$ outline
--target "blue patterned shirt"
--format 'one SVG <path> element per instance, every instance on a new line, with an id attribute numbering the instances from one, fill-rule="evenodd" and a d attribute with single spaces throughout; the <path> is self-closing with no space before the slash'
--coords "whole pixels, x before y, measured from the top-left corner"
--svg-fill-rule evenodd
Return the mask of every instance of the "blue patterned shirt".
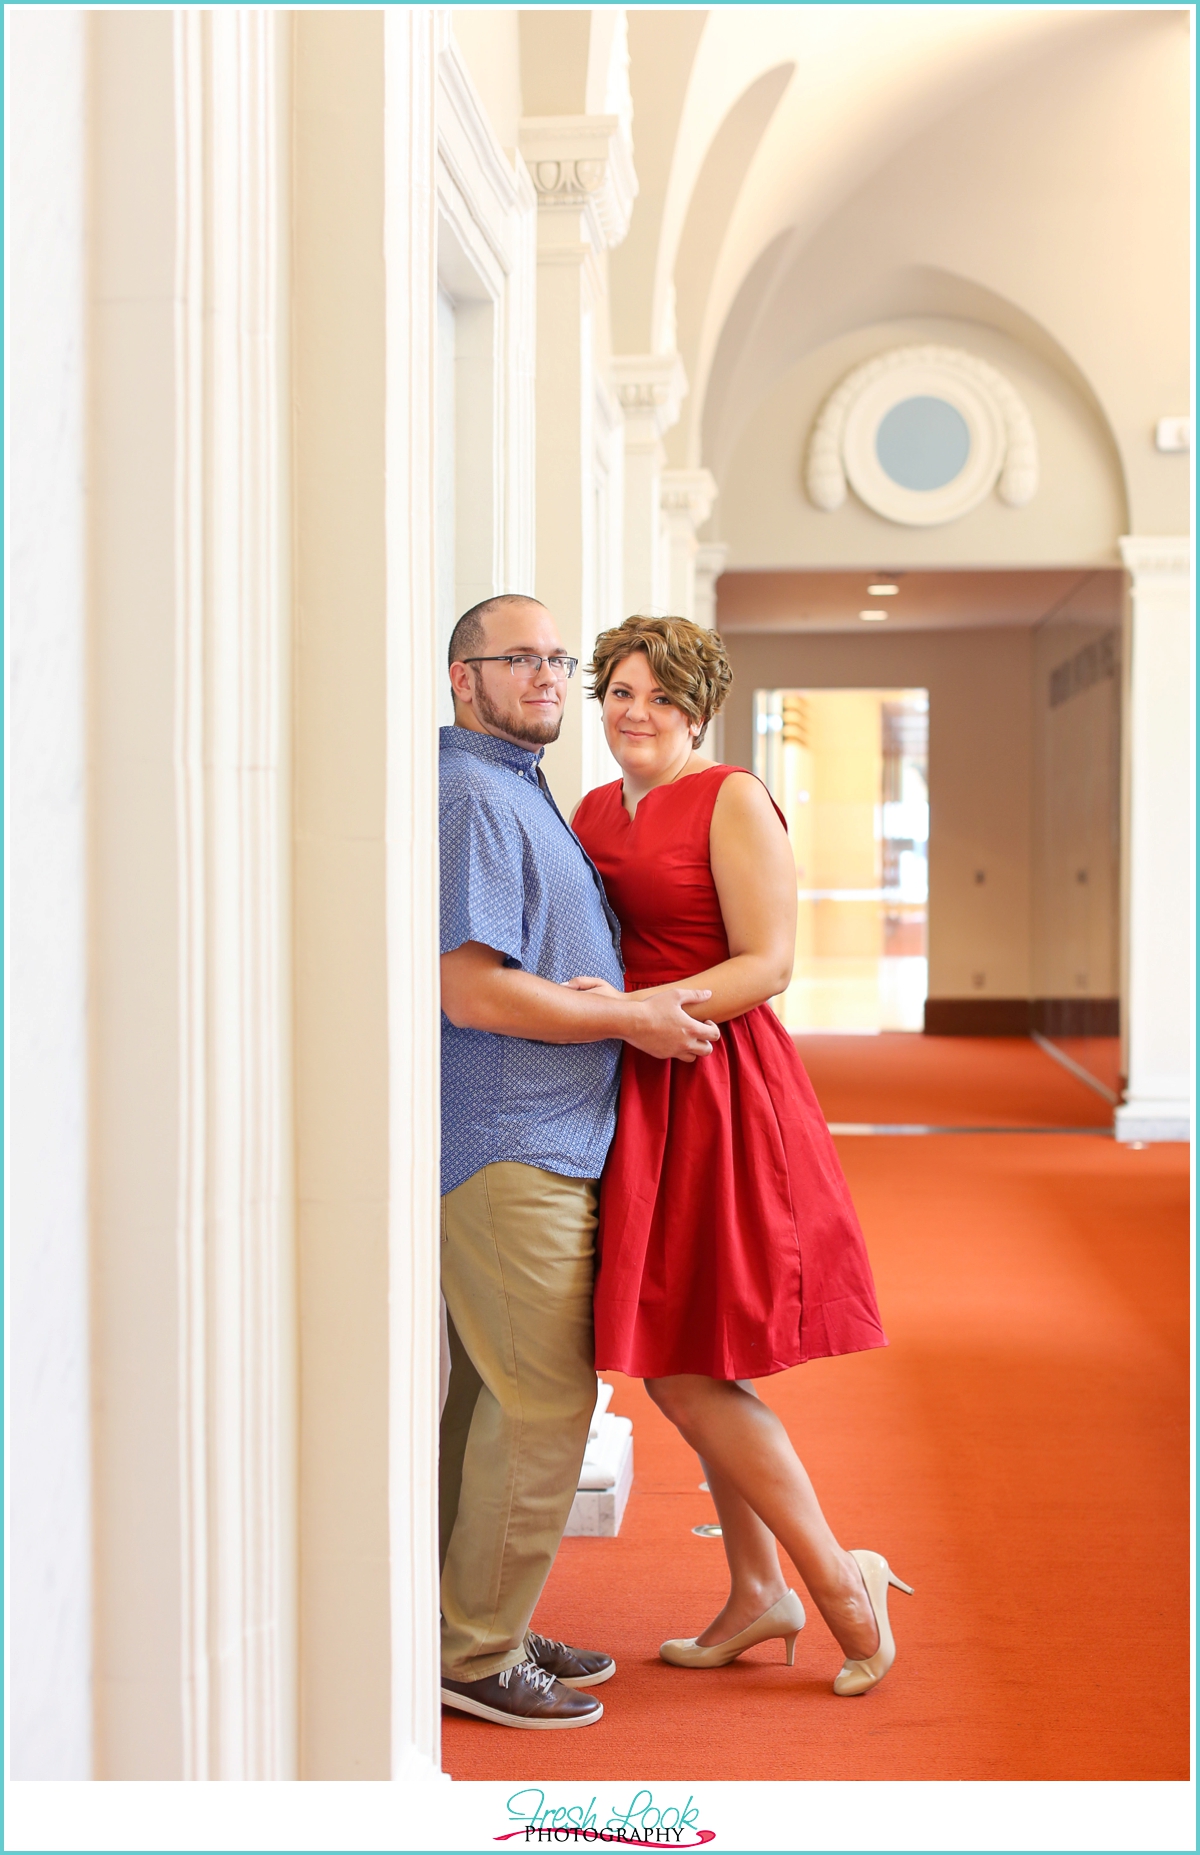
<path id="1" fill-rule="evenodd" d="M 600 877 L 539 777 L 540 753 L 474 730 L 443 726 L 440 733 L 441 952 L 450 952 L 472 940 L 502 953 L 505 964 L 559 983 L 590 973 L 623 990 L 618 925 L 604 895 Z M 442 1014 L 442 1192 L 450 1192 L 489 1162 L 517 1161 L 571 1177 L 598 1178 L 614 1133 L 621 1044 L 617 1040 L 565 1046 L 455 1026 Z"/>

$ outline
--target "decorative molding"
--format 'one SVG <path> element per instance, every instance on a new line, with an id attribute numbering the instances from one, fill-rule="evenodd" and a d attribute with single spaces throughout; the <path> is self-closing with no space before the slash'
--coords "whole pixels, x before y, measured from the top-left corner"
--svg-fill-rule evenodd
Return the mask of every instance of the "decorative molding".
<path id="1" fill-rule="evenodd" d="M 1160 453 L 1173 454 L 1188 454 L 1191 449 L 1191 418 L 1186 416 L 1174 416 L 1158 419 L 1155 428 L 1155 447 Z"/>
<path id="2" fill-rule="evenodd" d="M 962 350 L 930 345 L 900 348 L 878 355 L 848 373 L 825 402 L 813 427 L 805 464 L 805 488 L 812 504 L 828 513 L 844 504 L 848 479 L 862 499 L 879 514 L 905 525 L 928 526 L 951 520 L 977 506 L 994 486 L 1001 500 L 1015 509 L 1027 505 L 1038 488 L 1038 446 L 1032 419 L 1014 387 L 995 367 Z M 964 417 L 972 437 L 967 463 L 953 481 L 937 490 L 906 490 L 886 476 L 874 452 L 875 434 L 882 416 L 902 399 L 924 393 L 948 399 Z"/>
<path id="3" fill-rule="evenodd" d="M 707 469 L 676 469 L 662 472 L 660 482 L 660 503 L 667 544 L 667 589 L 670 612 L 693 620 L 696 613 L 696 563 L 698 556 L 697 530 L 708 519 L 717 495 L 716 481 Z"/>
<path id="4" fill-rule="evenodd" d="M 682 358 L 675 352 L 660 354 L 614 356 L 610 361 L 610 376 L 624 422 L 624 520 L 622 537 L 624 609 L 628 612 L 663 610 L 667 602 L 667 565 L 660 481 L 665 460 L 663 437 L 677 419 L 687 384 Z"/>
<path id="5" fill-rule="evenodd" d="M 1180 582 L 1185 588 L 1190 581 L 1192 568 L 1192 546 L 1189 536 L 1125 536 L 1119 538 L 1118 544 L 1123 564 L 1136 582 L 1150 578 Z"/>
<path id="6" fill-rule="evenodd" d="M 522 160 L 511 166 L 497 140 L 453 34 L 447 32 L 445 44 L 437 55 L 438 92 L 436 110 L 439 201 L 443 199 L 449 181 L 501 270 L 507 274 L 514 266 L 513 215 L 532 207 L 536 198 Z"/>
<path id="7" fill-rule="evenodd" d="M 1189 1095 L 1140 1097 L 1119 1105 L 1114 1112 L 1114 1129 L 1116 1140 L 1121 1144 L 1170 1142 L 1187 1143 L 1191 1137 L 1193 1103 Z"/>
<path id="8" fill-rule="evenodd" d="M 697 572 L 709 575 L 714 581 L 724 572 L 728 559 L 730 549 L 728 544 L 719 542 L 702 543 L 697 549 L 696 560 Z"/>
<path id="9" fill-rule="evenodd" d="M 519 146 L 533 182 L 540 212 L 572 212 L 582 215 L 592 246 L 598 251 L 620 245 L 627 233 L 639 184 L 619 116 L 576 116 L 523 118 L 519 132 Z"/>
<path id="10" fill-rule="evenodd" d="M 471 530 L 481 530 L 483 509 L 490 508 L 490 571 L 480 574 L 479 596 L 534 581 L 534 334 L 536 287 L 537 197 L 520 154 L 510 164 L 499 144 L 452 35 L 448 33 L 437 59 L 436 130 L 439 281 L 459 308 L 486 307 L 491 313 L 486 327 L 468 333 L 490 392 L 479 383 L 472 398 L 477 418 L 490 431 L 477 439 L 470 462 L 476 479 L 466 492 L 473 510 Z"/>
<path id="11" fill-rule="evenodd" d="M 708 542 L 697 546 L 693 569 L 694 575 L 693 614 L 695 622 L 709 629 L 716 629 L 716 582 L 725 568 L 730 550 L 726 543 Z"/>
<path id="12" fill-rule="evenodd" d="M 716 481 L 707 469 L 674 469 L 662 472 L 661 487 L 661 504 L 664 514 L 676 522 L 686 521 L 692 534 L 708 519 L 718 493 Z"/>
<path id="13" fill-rule="evenodd" d="M 386 290 L 385 521 L 387 560 L 387 923 L 389 1092 L 389 1467 L 392 1778 L 440 1778 L 440 1675 L 437 1486 L 440 1345 L 439 1292 L 440 1033 L 438 964 L 437 725 L 438 662 L 435 612 L 434 459 L 437 265 L 435 9 L 391 6 L 384 13 L 384 219 Z"/>
<path id="14" fill-rule="evenodd" d="M 681 356 L 677 353 L 656 355 L 622 355 L 611 357 L 610 366 L 614 392 L 626 416 L 628 427 L 647 423 L 658 440 L 678 421 L 682 402 L 688 390 L 687 376 Z"/>
<path id="15" fill-rule="evenodd" d="M 176 747 L 179 860 L 180 1100 L 179 1194 L 184 1774 L 191 1779 L 294 1779 L 296 1772 L 295 1408 L 289 1085 L 289 782 L 287 764 L 286 306 L 283 300 L 286 134 L 279 96 L 287 29 L 269 8 L 174 13 L 176 160 Z"/>

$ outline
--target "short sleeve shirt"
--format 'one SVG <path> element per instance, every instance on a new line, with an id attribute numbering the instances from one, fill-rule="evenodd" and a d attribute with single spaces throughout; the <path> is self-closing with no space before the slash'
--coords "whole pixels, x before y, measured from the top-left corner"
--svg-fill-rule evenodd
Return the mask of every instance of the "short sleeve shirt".
<path id="1" fill-rule="evenodd" d="M 447 953 L 472 940 L 499 951 L 505 963 L 559 984 L 586 973 L 624 989 L 619 930 L 597 872 L 558 810 L 539 772 L 542 754 L 467 728 L 440 729 L 441 952 Z M 454 1026 L 442 1015 L 442 1192 L 449 1192 L 490 1162 L 517 1161 L 571 1177 L 598 1178 L 614 1133 L 621 1046 L 617 1041 L 561 1045 Z"/>

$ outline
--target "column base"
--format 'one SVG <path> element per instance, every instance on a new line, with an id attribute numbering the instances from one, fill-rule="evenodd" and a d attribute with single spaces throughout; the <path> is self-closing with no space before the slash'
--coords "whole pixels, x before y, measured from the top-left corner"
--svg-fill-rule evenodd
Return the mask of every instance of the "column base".
<path id="1" fill-rule="evenodd" d="M 1145 1142 L 1186 1141 L 1190 1140 L 1192 1119 L 1191 1102 L 1187 1097 L 1167 1098 L 1136 1098 L 1119 1105 L 1114 1111 L 1114 1137 L 1121 1143 Z"/>

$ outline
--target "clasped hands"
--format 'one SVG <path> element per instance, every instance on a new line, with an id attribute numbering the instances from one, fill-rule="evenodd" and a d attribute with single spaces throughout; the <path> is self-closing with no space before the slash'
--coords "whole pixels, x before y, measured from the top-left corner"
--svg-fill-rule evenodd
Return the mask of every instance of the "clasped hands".
<path id="1" fill-rule="evenodd" d="M 624 994 L 599 977 L 583 975 L 568 982 L 571 989 L 627 1000 L 632 1023 L 622 1030 L 622 1039 L 652 1057 L 690 1063 L 709 1054 L 721 1036 L 717 1023 L 692 1017 L 685 1007 L 711 998 L 711 990 L 671 986 L 657 987 L 647 991 Z"/>

